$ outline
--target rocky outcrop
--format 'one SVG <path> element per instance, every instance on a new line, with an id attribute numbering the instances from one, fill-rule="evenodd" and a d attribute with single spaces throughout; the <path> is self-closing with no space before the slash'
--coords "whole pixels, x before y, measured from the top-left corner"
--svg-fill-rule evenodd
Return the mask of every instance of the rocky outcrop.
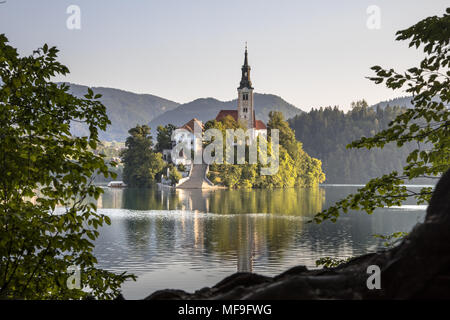
<path id="1" fill-rule="evenodd" d="M 450 299 L 450 171 L 447 171 L 437 185 L 430 203 L 424 223 L 418 224 L 408 236 L 396 247 L 392 249 L 358 257 L 336 268 L 317 270 L 309 270 L 303 266 L 294 267 L 273 278 L 250 273 L 236 273 L 226 278 L 211 288 L 204 288 L 193 293 L 188 293 L 181 290 L 163 290 L 155 292 L 145 299 L 151 300 L 164 299 L 243 299 L 247 300 L 258 299 Z M 370 275 L 366 272 L 371 264 L 379 267 L 381 271 L 381 289 L 368 289 L 367 280 Z"/>

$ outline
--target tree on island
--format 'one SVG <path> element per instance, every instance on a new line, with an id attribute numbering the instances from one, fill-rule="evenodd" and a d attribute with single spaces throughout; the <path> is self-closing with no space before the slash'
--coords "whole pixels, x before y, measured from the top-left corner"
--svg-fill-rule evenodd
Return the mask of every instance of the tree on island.
<path id="1" fill-rule="evenodd" d="M 152 137 L 150 133 L 150 128 L 146 125 L 137 125 L 136 127 L 129 130 L 130 135 L 125 141 L 126 149 L 122 151 L 122 155 L 124 166 L 123 174 L 124 182 L 131 187 L 150 187 L 156 183 L 156 176 L 165 168 L 165 163 L 162 158 L 162 154 L 154 151 L 153 146 Z"/>
<path id="2" fill-rule="evenodd" d="M 175 186 L 179 181 L 182 177 L 181 173 L 178 171 L 177 167 L 172 164 L 169 164 L 170 168 L 169 169 L 169 174 L 168 178 L 170 179 L 172 187 L 173 186 Z"/>
<path id="3" fill-rule="evenodd" d="M 325 181 L 325 175 L 322 170 L 322 162 L 318 159 L 309 156 L 303 149 L 302 143 L 295 138 L 295 131 L 290 128 L 282 113 L 277 111 L 273 111 L 269 112 L 268 133 L 270 137 L 270 129 L 279 129 L 279 136 L 280 150 L 284 151 L 288 154 L 283 158 L 289 158 L 292 160 L 293 166 L 292 172 L 295 172 L 297 177 L 295 182 L 295 186 L 315 186 Z M 287 169 L 288 174 L 291 170 Z"/>
<path id="4" fill-rule="evenodd" d="M 0 188 L 0 299 L 80 299 L 89 295 L 103 299 L 114 298 L 119 294 L 121 283 L 133 276 L 123 273 L 119 275 L 96 267 L 97 261 L 93 253 L 94 241 L 99 235 L 97 229 L 105 223 L 110 224 L 109 217 L 96 213 L 96 206 L 88 198 L 98 199 L 103 190 L 92 183 L 94 175 L 101 174 L 107 177 L 114 174 L 108 170 L 102 155 L 97 155 L 92 151 L 99 144 L 98 131 L 105 130 L 109 122 L 105 106 L 99 101 L 100 95 L 95 95 L 90 88 L 84 98 L 78 98 L 68 93 L 69 85 L 49 82 L 52 76 L 69 74 L 68 68 L 57 61 L 57 49 L 46 44 L 29 56 L 19 57 L 16 49 L 8 44 L 7 38 L 1 33 L 0 38 Z M 88 127 L 89 136 L 75 137 L 71 135 L 70 129 L 73 122 L 82 123 Z M 79 275 L 79 281 L 71 282 Z M 75 271 L 72 279 L 68 277 Z"/>
<path id="5" fill-rule="evenodd" d="M 157 142 L 155 146 L 155 151 L 162 153 L 164 149 L 172 149 L 172 133 L 178 128 L 174 125 L 172 124 L 168 124 L 165 126 L 161 125 L 157 127 Z"/>
<path id="6" fill-rule="evenodd" d="M 270 129 L 278 129 L 280 141 L 279 152 L 279 168 L 276 174 L 270 175 L 260 175 L 260 170 L 261 163 L 253 164 L 248 163 L 248 146 L 246 146 L 246 163 L 242 164 L 212 164 L 208 176 L 211 181 L 217 184 L 222 184 L 230 188 L 281 188 L 298 186 L 303 187 L 309 187 L 316 186 L 325 180 L 325 176 L 321 168 L 321 164 L 320 160 L 310 157 L 302 148 L 302 144 L 295 139 L 295 133 L 284 119 L 282 112 L 270 112 L 268 126 L 269 144 L 270 146 Z M 229 116 L 222 121 L 210 120 L 205 125 L 205 129 L 215 128 L 221 130 L 224 136 L 225 142 L 225 129 L 233 129 L 246 128 Z M 264 139 L 262 136 L 257 139 Z"/>

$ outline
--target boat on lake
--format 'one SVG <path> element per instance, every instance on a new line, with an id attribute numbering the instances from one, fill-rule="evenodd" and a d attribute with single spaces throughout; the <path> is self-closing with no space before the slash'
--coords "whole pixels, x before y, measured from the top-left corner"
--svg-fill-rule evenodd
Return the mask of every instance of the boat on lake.
<path id="1" fill-rule="evenodd" d="M 112 181 L 110 182 L 109 182 L 107 186 L 111 188 L 123 188 L 128 186 L 122 181 Z"/>

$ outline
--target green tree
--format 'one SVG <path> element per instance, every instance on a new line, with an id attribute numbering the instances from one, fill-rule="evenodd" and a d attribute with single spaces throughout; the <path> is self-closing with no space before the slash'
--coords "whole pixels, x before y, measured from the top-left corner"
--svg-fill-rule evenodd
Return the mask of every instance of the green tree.
<path id="1" fill-rule="evenodd" d="M 271 129 L 279 129 L 280 148 L 279 159 L 279 169 L 277 173 L 273 175 L 264 176 L 260 175 L 261 161 L 257 164 L 248 164 L 248 157 L 249 149 L 246 145 L 246 164 L 216 164 L 212 165 L 208 176 L 211 181 L 217 182 L 231 188 L 282 188 L 298 186 L 307 187 L 314 186 L 324 181 L 325 176 L 321 168 L 321 161 L 313 158 L 303 151 L 301 143 L 295 139 L 295 133 L 291 128 L 281 112 L 269 112 L 270 119 L 268 124 L 269 134 Z M 231 117 L 225 117 L 223 121 L 208 121 L 205 126 L 206 129 L 215 128 L 221 130 L 225 140 L 225 130 L 242 128 L 242 126 Z M 258 139 L 264 139 L 261 135 Z"/>
<path id="2" fill-rule="evenodd" d="M 161 126 L 161 125 L 157 127 L 157 142 L 155 146 L 155 150 L 158 152 L 163 152 L 164 149 L 172 149 L 172 137 L 171 137 L 173 132 L 176 128 L 177 127 L 171 124 L 166 125 L 165 127 Z"/>
<path id="3" fill-rule="evenodd" d="M 390 124 L 388 128 L 376 134 L 372 137 L 364 137 L 351 143 L 348 147 L 355 148 L 365 148 L 384 147 L 387 143 L 395 142 L 399 148 L 409 142 L 414 142 L 418 147 L 407 156 L 405 165 L 401 174 L 396 171 L 371 180 L 355 194 L 350 195 L 326 210 L 316 215 L 314 219 L 317 223 L 327 219 L 335 221 L 338 217 L 341 211 L 346 212 L 350 209 L 361 210 L 371 213 L 378 207 L 395 205 L 400 206 L 405 199 L 412 198 L 418 203 L 428 203 L 432 193 L 432 188 L 423 188 L 418 192 L 408 189 L 403 182 L 416 178 L 427 178 L 436 179 L 450 168 L 450 122 L 449 117 L 450 111 L 448 107 L 450 100 L 450 73 L 449 69 L 450 61 L 449 48 L 450 34 L 450 7 L 442 17 L 433 16 L 425 19 L 407 29 L 397 32 L 397 40 L 409 40 L 409 46 L 423 49 L 425 56 L 418 67 L 412 67 L 402 74 L 397 72 L 393 69 L 384 69 L 379 66 L 372 67 L 377 76 L 369 78 L 377 84 L 385 83 L 388 88 L 395 89 L 406 88 L 406 92 L 413 94 L 413 103 L 414 107 L 397 116 Z"/>
<path id="4" fill-rule="evenodd" d="M 0 35 L 0 230 L 0 299 L 75 299 L 85 297 L 88 293 L 79 289 L 70 290 L 66 284 L 69 275 L 67 271 L 69 266 L 79 266 L 82 286 L 90 289 L 90 295 L 100 298 L 114 298 L 119 292 L 120 286 L 130 275 L 122 274 L 118 275 L 95 267 L 97 262 L 93 254 L 94 242 L 99 233 L 96 229 L 104 223 L 110 224 L 109 218 L 96 212 L 96 206 L 86 201 L 87 197 L 98 198 L 103 190 L 92 184 L 93 174 L 111 175 L 102 155 L 97 155 L 92 152 L 99 142 L 98 131 L 104 130 L 109 123 L 105 107 L 97 100 L 101 96 L 95 95 L 90 88 L 84 99 L 74 97 L 68 93 L 69 87 L 64 84 L 58 85 L 49 81 L 54 75 L 65 75 L 69 72 L 68 68 L 56 61 L 58 49 L 46 45 L 36 50 L 30 56 L 20 57 L 16 49 L 9 45 L 5 35 Z M 72 121 L 87 125 L 89 136 L 72 137 L 70 129 Z"/>
<path id="5" fill-rule="evenodd" d="M 156 175 L 163 170 L 165 164 L 160 153 L 154 152 L 152 148 L 153 146 L 152 137 L 150 134 L 150 128 L 146 125 L 137 125 L 136 127 L 129 130 L 130 135 L 126 140 L 125 144 L 127 148 L 122 153 L 124 167 L 123 174 L 124 182 L 131 187 L 151 187 L 156 181 Z"/>
<path id="6" fill-rule="evenodd" d="M 182 163 L 181 162 L 178 166 L 178 170 L 184 172 L 186 171 L 186 166 Z"/>
<path id="7" fill-rule="evenodd" d="M 268 132 L 270 136 L 270 129 L 275 129 L 279 130 L 279 141 L 280 145 L 284 147 L 292 157 L 297 155 L 298 149 L 297 141 L 295 138 L 295 134 L 293 130 L 289 126 L 289 122 L 285 121 L 284 117 L 282 113 L 278 111 L 271 111 L 269 114 L 269 121 L 267 125 L 269 131 Z"/>
<path id="8" fill-rule="evenodd" d="M 282 186 L 312 186 L 325 181 L 325 175 L 321 169 L 322 164 L 320 160 L 310 157 L 303 149 L 302 143 L 295 138 L 295 131 L 291 129 L 288 122 L 284 118 L 283 113 L 276 111 L 269 112 L 268 133 L 270 133 L 273 128 L 279 130 L 280 158 L 280 169 L 276 176 L 268 179 L 270 180 L 282 182 Z M 278 178 L 275 180 L 272 178 Z"/>
<path id="9" fill-rule="evenodd" d="M 172 185 L 176 185 L 182 177 L 181 173 L 177 170 L 176 166 L 172 166 L 172 168 L 170 168 L 169 176 L 170 182 L 171 180 Z"/>

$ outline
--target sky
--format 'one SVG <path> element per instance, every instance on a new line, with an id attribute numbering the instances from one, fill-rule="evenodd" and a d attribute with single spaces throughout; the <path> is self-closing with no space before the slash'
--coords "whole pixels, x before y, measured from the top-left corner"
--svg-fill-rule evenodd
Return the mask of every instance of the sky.
<path id="1" fill-rule="evenodd" d="M 290 0 L 267 1 L 259 0 L 165 0 L 157 1 L 129 0 L 8 0 L 0 6 L 0 33 L 5 33 L 12 45 L 18 48 L 20 54 L 27 55 L 45 43 L 58 47 L 60 61 L 69 67 L 70 75 L 54 79 L 92 86 L 112 87 L 139 93 L 149 93 L 184 104 L 200 97 L 213 97 L 224 101 L 236 98 L 244 56 L 244 45 L 248 41 L 249 63 L 252 67 L 251 76 L 255 92 L 275 94 L 303 110 L 336 105 L 347 111 L 352 101 L 365 98 L 369 104 L 405 95 L 402 91 L 392 91 L 365 78 L 373 74 L 369 67 L 376 65 L 403 70 L 416 65 L 423 56 L 420 51 L 408 47 L 407 43 L 395 41 L 395 32 L 404 29 L 429 16 L 442 15 L 449 4 L 448 0 L 372 0 L 312 1 Z M 73 11 L 66 12 L 71 5 L 77 5 L 80 11 L 78 29 Z"/>

